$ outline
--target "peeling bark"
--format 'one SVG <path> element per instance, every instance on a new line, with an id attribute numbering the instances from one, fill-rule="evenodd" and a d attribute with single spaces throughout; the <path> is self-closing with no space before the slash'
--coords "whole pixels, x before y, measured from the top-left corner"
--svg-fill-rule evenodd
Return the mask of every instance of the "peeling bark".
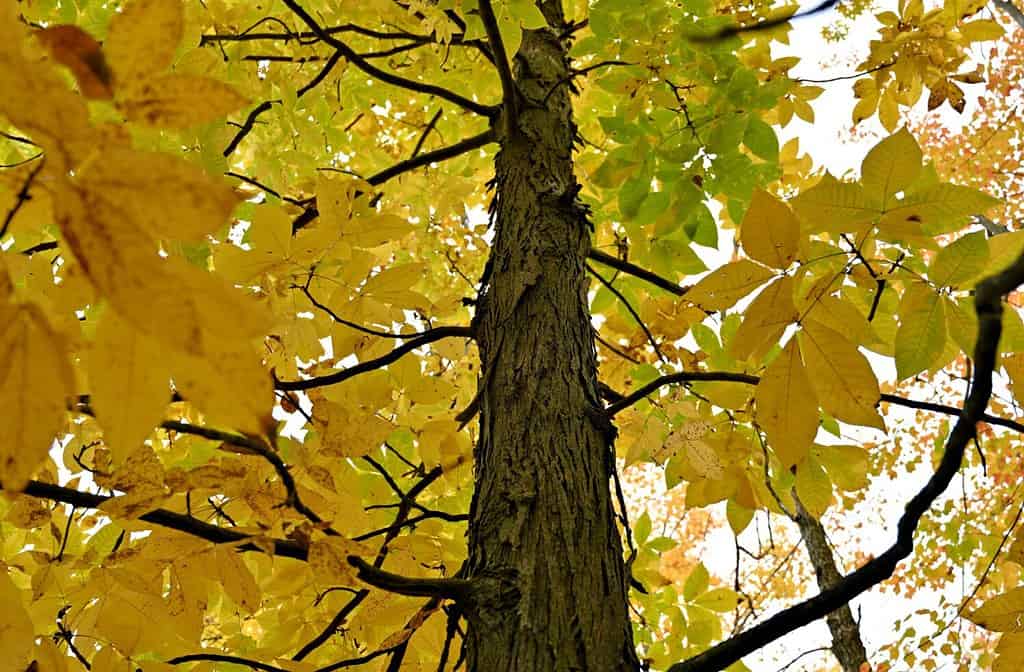
<path id="1" fill-rule="evenodd" d="M 820 522 L 808 513 L 794 494 L 796 502 L 796 521 L 800 529 L 809 558 L 814 569 L 819 589 L 824 591 L 840 583 L 842 576 L 838 569 L 824 529 Z M 827 615 L 826 621 L 832 636 L 831 650 L 841 665 L 843 672 L 861 672 L 868 663 L 866 651 L 861 638 L 859 628 L 847 603 Z"/>
<path id="2" fill-rule="evenodd" d="M 585 261 L 591 242 L 585 210 L 575 201 L 578 187 L 573 171 L 574 126 L 568 90 L 568 44 L 557 37 L 565 24 L 559 1 L 548 1 L 541 6 L 551 28 L 526 32 L 513 66 L 519 100 L 516 124 L 498 119 L 501 149 L 496 158 L 495 194 L 492 209 L 495 237 L 475 324 L 483 367 L 479 393 L 480 435 L 475 451 L 476 483 L 469 532 L 469 557 L 465 575 L 474 585 L 473 595 L 462 603 L 469 623 L 466 641 L 470 671 L 484 672 L 576 671 L 614 672 L 638 669 L 628 615 L 626 573 L 610 492 L 612 426 L 603 411 L 597 387 L 596 357 L 588 308 Z"/>

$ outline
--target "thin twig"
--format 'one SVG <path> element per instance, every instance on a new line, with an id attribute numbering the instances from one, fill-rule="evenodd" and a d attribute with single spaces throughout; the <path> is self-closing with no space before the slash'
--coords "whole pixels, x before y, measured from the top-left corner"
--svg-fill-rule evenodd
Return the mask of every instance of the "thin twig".
<path id="1" fill-rule="evenodd" d="M 492 118 L 497 110 L 492 106 L 483 105 L 442 87 L 408 79 L 380 69 L 362 58 L 347 45 L 325 31 L 307 11 L 295 0 L 282 0 L 323 42 L 335 49 L 352 64 L 365 73 L 388 84 L 416 92 L 438 97 L 484 117 Z"/>

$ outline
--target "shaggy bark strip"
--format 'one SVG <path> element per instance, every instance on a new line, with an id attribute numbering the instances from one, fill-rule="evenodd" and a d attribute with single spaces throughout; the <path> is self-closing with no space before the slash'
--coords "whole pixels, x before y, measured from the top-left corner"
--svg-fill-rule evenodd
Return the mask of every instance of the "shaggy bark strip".
<path id="1" fill-rule="evenodd" d="M 808 512 L 796 497 L 796 518 L 811 564 L 815 571 L 817 583 L 820 590 L 824 591 L 835 586 L 841 582 L 842 576 L 838 568 L 824 528 L 821 523 Z M 864 664 L 868 663 L 867 655 L 861 636 L 858 624 L 854 619 L 848 603 L 825 616 L 832 638 L 831 649 L 844 672 L 861 672 Z"/>
<path id="2" fill-rule="evenodd" d="M 550 1 L 541 6 L 552 30 L 526 31 L 514 64 L 514 91 L 506 93 L 504 112 L 517 111 L 513 124 L 507 115 L 497 122 L 502 148 L 497 157 L 493 210 L 495 238 L 475 325 L 483 366 L 480 384 L 480 437 L 475 453 L 477 487 L 471 513 L 467 578 L 474 583 L 474 595 L 462 603 L 469 622 L 467 637 L 469 670 L 483 672 L 581 671 L 608 672 L 639 669 L 632 642 L 623 556 L 609 490 L 613 428 L 601 410 L 584 265 L 591 243 L 585 210 L 577 203 L 572 154 L 575 129 L 567 86 L 567 44 L 556 37 L 565 25 L 559 1 Z"/>

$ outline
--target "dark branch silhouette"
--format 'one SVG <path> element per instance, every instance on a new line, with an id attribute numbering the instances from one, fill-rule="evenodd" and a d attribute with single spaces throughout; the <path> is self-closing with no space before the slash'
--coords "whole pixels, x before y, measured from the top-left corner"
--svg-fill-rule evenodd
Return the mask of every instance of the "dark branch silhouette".
<path id="1" fill-rule="evenodd" d="M 992 375 L 997 366 L 998 344 L 1002 329 L 1002 298 L 1024 283 L 1024 256 L 1020 256 L 1009 268 L 978 283 L 975 295 L 975 307 L 978 317 L 978 335 L 974 352 L 974 373 L 970 390 L 958 419 L 949 435 L 941 461 L 928 482 L 907 504 L 898 524 L 897 538 L 885 552 L 841 579 L 837 584 L 813 597 L 786 609 L 753 627 L 714 646 L 697 656 L 671 666 L 667 672 L 718 672 L 751 653 L 797 629 L 827 615 L 891 576 L 899 562 L 913 552 L 913 535 L 922 516 L 945 490 L 960 467 L 965 447 L 976 434 L 976 424 L 984 419 L 985 411 L 992 392 Z"/>

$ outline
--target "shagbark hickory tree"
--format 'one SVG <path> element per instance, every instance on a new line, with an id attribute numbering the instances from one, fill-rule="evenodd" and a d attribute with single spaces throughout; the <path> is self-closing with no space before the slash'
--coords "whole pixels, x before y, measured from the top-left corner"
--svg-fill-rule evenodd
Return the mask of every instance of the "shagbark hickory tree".
<path id="1" fill-rule="evenodd" d="M 854 73 L 852 118 L 887 130 L 854 177 L 821 174 L 793 140 L 780 147 L 774 129 L 813 120 L 820 87 L 787 75 L 798 58 L 772 56 L 791 30 L 778 10 L 741 3 L 542 0 L 245 0 L 26 0 L 0 3 L 0 117 L 5 159 L 0 171 L 0 479 L 3 497 L 0 670 L 258 669 L 267 672 L 331 672 L 339 669 L 512 671 L 747 670 L 741 659 L 816 619 L 827 619 L 834 663 L 847 672 L 872 664 L 849 601 L 898 573 L 940 589 L 954 566 L 980 583 L 954 613 L 933 612 L 940 627 L 962 616 L 1004 636 L 997 647 L 979 628 L 955 642 L 1001 670 L 1019 667 L 1022 545 L 1012 541 L 1020 466 L 1009 438 L 1023 429 L 1005 392 L 1021 380 L 1024 334 L 1013 293 L 1024 280 L 1023 238 L 984 192 L 944 181 L 900 119 L 919 100 L 964 111 L 967 85 L 986 81 L 971 47 L 1004 34 L 979 1 L 904 2 L 877 15 L 882 28 Z M 737 569 L 731 587 L 695 562 L 684 577 L 659 567 L 660 554 L 697 548 L 685 535 L 653 536 L 648 512 L 630 524 L 618 470 L 645 463 L 694 510 L 708 507 L 738 535 L 760 522 L 798 529 L 819 589 L 769 593 L 771 548 Z M 906 503 L 889 548 L 850 567 L 834 556 L 821 517 L 842 522 L 873 481 L 904 478 L 922 456 L 935 473 Z M 984 511 L 928 511 L 962 469 L 962 483 L 991 480 Z M 956 420 L 933 431 L 934 460 L 890 414 L 893 406 Z M 937 584 L 898 563 L 913 552 L 915 530 L 945 578 Z M 896 659 L 928 667 L 956 653 L 921 643 Z M 879 380 L 866 355 L 895 359 L 896 380 Z M 723 230 L 736 233 L 732 258 L 709 270 L 709 249 L 730 247 Z"/>

